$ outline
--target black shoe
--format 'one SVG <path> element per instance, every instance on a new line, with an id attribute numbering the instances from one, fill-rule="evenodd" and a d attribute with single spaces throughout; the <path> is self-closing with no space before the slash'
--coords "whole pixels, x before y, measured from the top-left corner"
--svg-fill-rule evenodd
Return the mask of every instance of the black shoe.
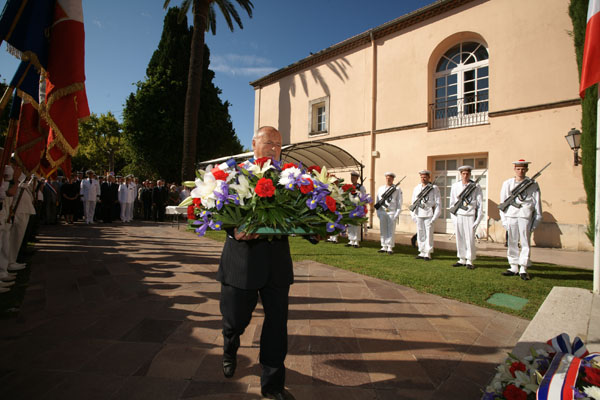
<path id="1" fill-rule="evenodd" d="M 357 245 L 353 245 L 354 248 L 358 248 L 361 246 Z"/>
<path id="2" fill-rule="evenodd" d="M 424 257 L 418 255 L 418 256 L 415 257 L 415 259 L 424 259 Z"/>
<path id="3" fill-rule="evenodd" d="M 392 250 L 388 250 L 387 253 L 388 255 L 392 255 L 393 253 L 393 251 Z"/>
<path id="4" fill-rule="evenodd" d="M 466 268 L 471 270 L 475 269 L 475 266 L 472 264 L 468 264 L 467 263 Z"/>
<path id="5" fill-rule="evenodd" d="M 383 249 L 381 249 L 376 252 L 380 253 L 384 253 L 387 251 Z"/>
<path id="6" fill-rule="evenodd" d="M 503 276 L 517 276 L 518 274 L 517 272 L 513 272 L 509 270 L 507 270 L 502 273 Z"/>
<path id="7" fill-rule="evenodd" d="M 431 261 L 431 258 L 429 257 L 423 257 L 423 260 L 427 261 Z"/>
<path id="8" fill-rule="evenodd" d="M 348 243 L 343 246 L 347 247 L 351 247 L 354 246 Z"/>
<path id="9" fill-rule="evenodd" d="M 451 265 L 454 267 L 461 267 L 466 265 L 459 262 L 457 262 Z"/>
<path id="10" fill-rule="evenodd" d="M 530 278 L 528 274 L 529 273 L 521 273 L 519 274 L 521 279 L 525 281 L 531 280 L 530 279 Z"/>
<path id="11" fill-rule="evenodd" d="M 264 398 L 280 400 L 295 400 L 295 398 L 290 392 L 283 388 L 281 392 L 273 392 L 268 390 L 264 391 L 261 391 L 261 393 Z"/>
<path id="12" fill-rule="evenodd" d="M 225 377 L 227 378 L 231 378 L 234 374 L 236 369 L 237 363 L 236 357 L 231 358 L 233 357 L 224 354 L 223 359 L 223 372 Z"/>

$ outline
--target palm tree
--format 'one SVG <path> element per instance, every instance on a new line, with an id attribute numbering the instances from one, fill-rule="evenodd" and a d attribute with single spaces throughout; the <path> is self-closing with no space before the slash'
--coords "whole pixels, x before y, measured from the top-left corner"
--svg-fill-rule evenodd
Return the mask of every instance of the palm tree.
<path id="1" fill-rule="evenodd" d="M 231 31 L 234 30 L 233 20 L 243 30 L 243 25 L 237 10 L 230 0 L 182 0 L 180 18 L 184 17 L 192 5 L 193 21 L 193 33 L 192 37 L 188 78 L 184 115 L 184 134 L 182 158 L 182 181 L 192 179 L 195 175 L 196 149 L 196 141 L 198 129 L 198 115 L 200 107 L 200 99 L 202 83 L 203 57 L 205 39 L 203 34 L 210 30 L 214 35 L 216 31 L 214 4 L 219 7 Z M 248 13 L 248 17 L 252 17 L 253 3 L 249 0 L 234 0 Z M 168 7 L 170 0 L 165 0 L 164 9 Z"/>

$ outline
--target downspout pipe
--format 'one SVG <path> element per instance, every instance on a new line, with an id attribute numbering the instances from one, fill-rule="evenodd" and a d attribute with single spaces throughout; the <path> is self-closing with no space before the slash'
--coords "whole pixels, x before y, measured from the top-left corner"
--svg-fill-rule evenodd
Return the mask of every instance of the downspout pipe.
<path id="1" fill-rule="evenodd" d="M 371 110 L 370 144 L 370 169 L 369 173 L 370 185 L 370 192 L 374 200 L 376 196 L 375 179 L 375 167 L 377 155 L 376 148 L 376 139 L 375 135 L 376 127 L 376 95 L 377 73 L 377 56 L 376 47 L 373 30 L 370 31 L 370 36 L 372 52 L 372 65 Z M 370 209 L 369 222 L 369 226 L 373 228 L 374 210 L 372 206 Z"/>

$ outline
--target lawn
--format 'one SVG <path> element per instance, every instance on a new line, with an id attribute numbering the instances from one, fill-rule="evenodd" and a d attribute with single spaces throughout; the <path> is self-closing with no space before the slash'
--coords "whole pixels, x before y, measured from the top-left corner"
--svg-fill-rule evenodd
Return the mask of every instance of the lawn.
<path id="1" fill-rule="evenodd" d="M 342 239 L 338 245 L 324 242 L 314 245 L 300 238 L 290 238 L 290 244 L 293 261 L 310 260 L 410 287 L 417 290 L 531 319 L 535 314 L 553 287 L 560 286 L 577 287 L 592 290 L 593 271 L 551 264 L 533 263 L 529 270 L 532 280 L 524 281 L 517 277 L 505 277 L 500 274 L 508 267 L 505 258 L 482 256 L 477 258 L 474 270 L 451 266 L 456 260 L 455 251 L 435 250 L 433 261 L 416 260 L 417 250 L 409 246 L 396 245 L 393 255 L 377 253 L 379 242 L 367 241 L 361 243 L 362 247 L 357 249 L 343 246 L 346 242 Z M 494 293 L 507 294 L 527 299 L 527 303 L 521 311 L 491 304 L 486 301 Z M 225 233 L 209 231 L 206 236 L 213 239 L 223 241 Z"/>

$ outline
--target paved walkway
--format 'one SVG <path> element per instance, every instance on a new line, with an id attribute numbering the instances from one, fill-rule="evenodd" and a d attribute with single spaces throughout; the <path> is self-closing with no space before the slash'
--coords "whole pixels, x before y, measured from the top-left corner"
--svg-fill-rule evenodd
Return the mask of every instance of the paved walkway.
<path id="1" fill-rule="evenodd" d="M 222 245 L 164 224 L 135 223 L 131 225 L 82 225 L 41 227 L 25 299 L 17 320 L 0 320 L 0 397 L 8 399 L 260 399 L 258 347 L 263 311 L 258 306 L 251 324 L 242 338 L 238 369 L 234 378 L 226 381 L 221 372 L 220 314 L 218 305 L 219 283 L 214 281 Z M 359 400 L 366 399 L 480 399 L 480 390 L 494 374 L 494 368 L 514 346 L 527 326 L 527 320 L 432 295 L 313 262 L 295 263 L 296 282 L 291 288 L 287 386 L 298 400 L 327 399 Z"/>

